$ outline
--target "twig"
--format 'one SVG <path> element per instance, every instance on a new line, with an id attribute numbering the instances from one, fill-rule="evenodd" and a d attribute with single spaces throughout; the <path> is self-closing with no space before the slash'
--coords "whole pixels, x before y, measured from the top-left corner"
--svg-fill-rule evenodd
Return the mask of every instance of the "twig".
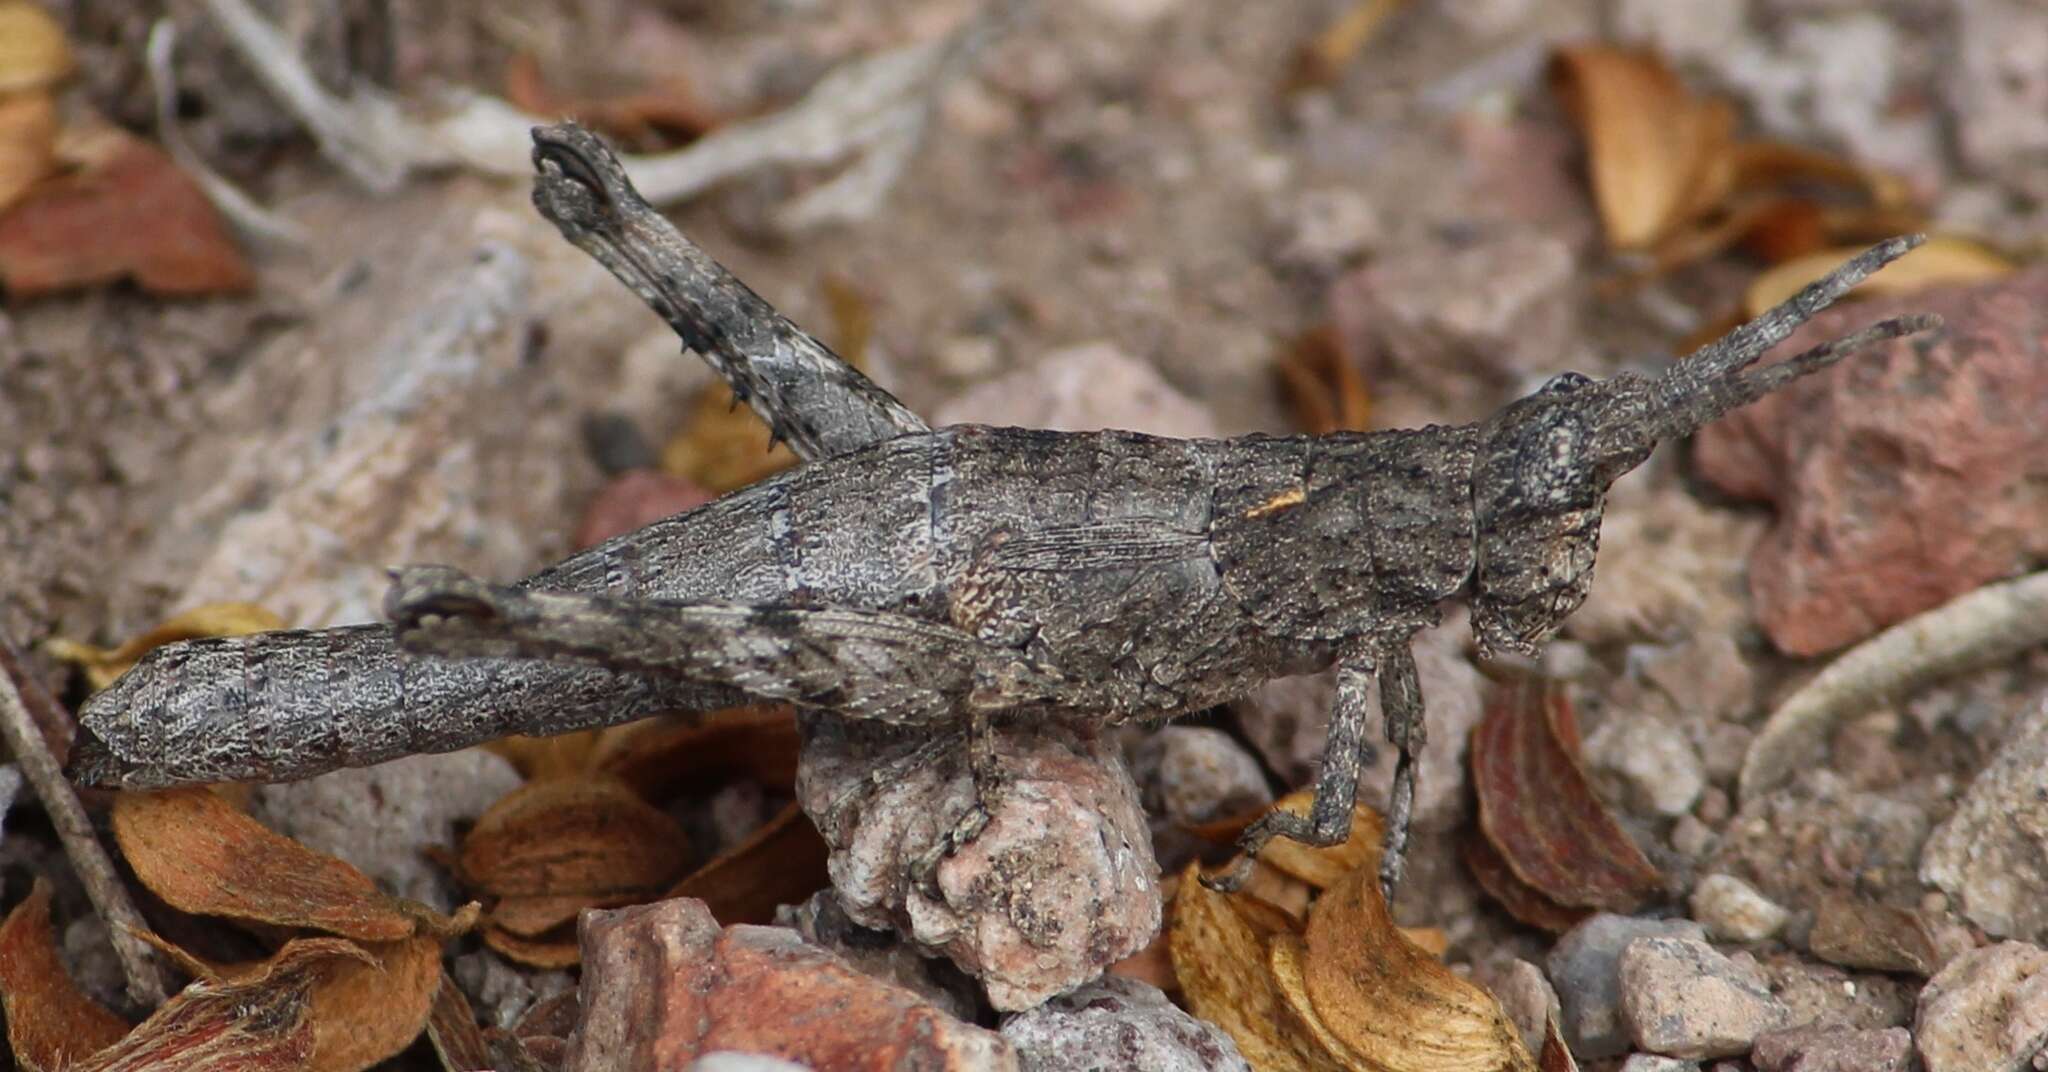
<path id="1" fill-rule="evenodd" d="M 156 102 L 158 139 L 184 172 L 193 178 L 216 208 L 247 236 L 267 244 L 301 250 L 310 247 L 311 236 L 294 222 L 266 209 L 208 166 L 195 149 L 186 141 L 176 116 L 176 87 L 172 61 L 178 31 L 171 18 L 160 18 L 152 28 L 145 53 Z"/>
<path id="2" fill-rule="evenodd" d="M 2048 641 L 2048 570 L 2008 582 L 1984 587 L 1886 630 L 1843 655 L 1779 706 L 1749 746 L 1740 776 L 1739 797 L 1745 804 L 1781 785 L 1824 744 L 1829 734 L 1844 718 L 1945 677 L 2004 659 Z"/>
<path id="3" fill-rule="evenodd" d="M 0 660 L 6 672 L 0 674 L 0 733 L 15 756 L 27 781 L 43 804 L 92 903 L 109 926 L 110 939 L 123 968 L 129 997 L 145 1008 L 155 1008 L 166 1000 L 167 991 L 153 951 L 137 936 L 149 929 L 128 895 L 70 783 L 63 777 L 58 759 L 30 713 L 28 696 L 34 697 L 34 704 L 55 706 L 53 701 L 28 671 L 25 661 L 10 639 L 0 635 Z"/>

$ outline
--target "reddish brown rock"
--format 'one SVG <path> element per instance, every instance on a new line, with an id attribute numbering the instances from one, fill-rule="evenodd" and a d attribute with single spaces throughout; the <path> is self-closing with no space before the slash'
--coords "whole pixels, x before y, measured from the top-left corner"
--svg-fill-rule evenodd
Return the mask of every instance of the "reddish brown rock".
<path id="1" fill-rule="evenodd" d="M 2012 571 L 2029 551 L 2039 551 L 2048 525 L 2048 286 L 2048 268 L 2038 268 L 1996 283 L 1841 306 L 1821 314 L 1773 352 L 1786 355 L 1893 314 L 1934 311 L 1947 320 L 1943 331 L 1893 342 L 1797 383 L 1704 429 L 1698 438 L 1695 458 L 1704 477 L 1729 494 L 1773 501 L 1779 519 L 1751 557 L 1750 583 L 1759 619 L 1777 647 L 1796 655 L 1814 655 L 1847 645 Z"/>
<path id="2" fill-rule="evenodd" d="M 585 912 L 579 927 L 584 969 L 579 996 L 584 1018 L 569 1046 L 567 1068 L 575 1072 L 618 1069 L 681 1070 L 702 1054 L 733 1050 L 782 1058 L 813 1068 L 861 1072 L 905 1069 L 1013 1072 L 1019 1067 L 1012 1045 L 994 1033 L 956 1020 L 910 991 L 868 976 L 785 928 L 738 925 L 721 929 L 701 900 L 679 899 L 618 910 Z"/>

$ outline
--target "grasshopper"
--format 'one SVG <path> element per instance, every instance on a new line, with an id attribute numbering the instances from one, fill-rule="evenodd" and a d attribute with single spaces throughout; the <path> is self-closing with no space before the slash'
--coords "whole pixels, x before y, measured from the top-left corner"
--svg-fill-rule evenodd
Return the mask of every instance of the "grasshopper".
<path id="1" fill-rule="evenodd" d="M 1381 881 L 1398 883 L 1426 725 L 1410 641 L 1453 599 L 1468 603 L 1479 652 L 1531 653 L 1585 600 L 1592 578 L 1606 490 L 1655 448 L 1865 346 L 1936 326 L 1933 316 L 1892 318 L 1765 368 L 1750 368 L 1769 347 L 1920 239 L 1896 238 L 1866 251 L 1784 303 L 1653 377 L 1624 373 L 1603 381 L 1565 372 L 1477 424 L 1365 433 L 1182 440 L 1118 431 L 1070 433 L 966 425 L 935 429 L 779 314 L 645 205 L 615 157 L 588 131 L 565 125 L 535 129 L 536 208 L 656 310 L 808 464 L 578 554 L 514 585 L 491 584 L 440 566 L 396 570 L 386 607 L 391 624 L 189 641 L 159 649 L 85 706 L 75 775 L 85 782 L 139 787 L 212 780 L 284 780 L 421 751 L 447 751 L 513 732 L 546 734 L 758 699 L 934 732 L 965 728 L 979 797 L 1001 792 L 989 736 L 1005 720 L 1158 721 L 1240 697 L 1267 679 L 1336 667 L 1338 690 L 1309 816 L 1270 812 L 1244 831 L 1240 864 L 1211 881 L 1233 889 L 1274 836 L 1325 846 L 1348 837 L 1376 678 L 1386 738 L 1398 753 Z M 952 843 L 974 836 L 984 809 L 955 828 Z"/>

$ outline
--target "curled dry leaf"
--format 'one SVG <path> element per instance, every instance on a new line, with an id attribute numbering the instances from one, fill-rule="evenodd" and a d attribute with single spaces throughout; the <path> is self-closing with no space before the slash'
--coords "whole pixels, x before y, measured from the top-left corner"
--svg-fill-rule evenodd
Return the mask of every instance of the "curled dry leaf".
<path id="1" fill-rule="evenodd" d="M 1850 296 L 1876 298 L 1906 293 L 1944 284 L 1967 284 L 2003 277 L 2017 269 L 2012 261 L 1978 242 L 1951 236 L 1934 236 L 1855 288 Z M 1744 296 L 1745 315 L 1751 317 L 1781 302 L 1859 251 L 1835 248 L 1818 251 L 1780 264 L 1752 281 Z"/>
<path id="2" fill-rule="evenodd" d="M 1560 905 L 1519 879 L 1484 834 L 1474 830 L 1461 841 L 1461 856 L 1480 888 L 1501 904 L 1512 917 L 1525 924 L 1555 934 L 1563 934 L 1593 913 L 1593 909 Z"/>
<path id="3" fill-rule="evenodd" d="M 46 181 L 0 215 L 0 279 L 12 297 L 27 297 L 131 278 L 149 292 L 166 295 L 196 295 L 247 290 L 253 283 L 253 272 L 210 201 L 161 149 L 137 138 L 120 135 L 116 149 L 82 170 Z"/>
<path id="4" fill-rule="evenodd" d="M 1338 16 L 1300 48 L 1282 90 L 1292 92 L 1332 85 L 1340 78 L 1344 69 L 1376 35 L 1386 19 L 1404 5 L 1405 0 L 1352 0 Z"/>
<path id="5" fill-rule="evenodd" d="M 33 91 L 0 96 L 0 211 L 14 203 L 57 168 L 56 143 L 58 123 L 54 100 L 46 93 Z"/>
<path id="6" fill-rule="evenodd" d="M 1181 876 L 1170 923 L 1169 951 L 1190 1010 L 1228 1032 L 1249 1064 L 1263 1072 L 1302 1070 L 1309 1072 L 1343 1072 L 1346 1066 L 1316 1043 L 1305 1027 L 1293 1020 L 1268 967 L 1268 948 L 1276 936 L 1292 936 L 1296 921 L 1285 912 L 1249 896 L 1218 893 L 1201 885 L 1199 864 L 1191 863 Z"/>
<path id="7" fill-rule="evenodd" d="M 31 0 L 0 0 L 0 95 L 46 89 L 67 77 L 75 68 L 75 61 L 62 27 L 40 4 Z"/>
<path id="8" fill-rule="evenodd" d="M 536 58 L 528 52 L 514 56 L 507 65 L 504 82 L 506 100 L 528 115 L 569 117 L 599 130 L 636 151 L 655 152 L 689 143 L 717 126 L 720 118 L 701 98 L 687 81 L 671 71 L 657 86 L 612 96 L 570 97 L 551 90 Z"/>
<path id="9" fill-rule="evenodd" d="M 46 880 L 37 878 L 28 897 L 15 907 L 0 926 L 0 1005 L 4 1005 L 9 1047 L 18 1066 L 31 1072 L 51 1072 L 76 1066 L 84 1059 L 117 1042 L 129 1031 L 129 1024 L 81 992 L 65 968 L 55 943 L 50 909 L 52 892 Z"/>
<path id="10" fill-rule="evenodd" d="M 685 794 L 709 792 L 738 776 L 748 777 L 777 792 L 789 792 L 794 788 L 799 742 L 793 709 L 786 705 L 762 705 L 723 709 L 696 720 L 678 719 L 648 720 L 607 730 L 596 742 L 588 763 L 591 769 L 624 781 L 646 800 L 661 801 Z"/>
<path id="11" fill-rule="evenodd" d="M 208 788 L 193 787 L 151 793 L 123 792 L 116 796 L 111 817 L 115 836 L 140 881 L 165 902 L 184 911 L 281 926 L 308 928 L 370 942 L 397 941 L 422 931 L 439 936 L 462 932 L 466 916 L 444 917 L 423 906 L 383 894 L 368 877 L 345 862 L 317 852 L 265 828 Z"/>
<path id="12" fill-rule="evenodd" d="M 1663 889 L 1663 877 L 1645 857 L 1593 791 L 1579 760 L 1579 738 L 1574 713 L 1561 683 L 1526 679 L 1495 688 L 1482 723 L 1473 730 L 1471 760 L 1479 806 L 1480 829 L 1516 880 L 1563 908 L 1631 912 Z M 1527 918 L 1532 925 L 1545 925 L 1543 918 Z M 1517 902 L 1503 899 L 1512 911 Z"/>
<path id="13" fill-rule="evenodd" d="M 581 957 L 579 943 L 571 927 L 533 938 L 523 937 L 499 927 L 487 924 L 482 933 L 486 946 L 514 962 L 542 970 L 555 970 L 571 968 L 579 964 Z"/>
<path id="14" fill-rule="evenodd" d="M 407 1048 L 425 1027 L 441 980 L 441 939 L 423 933 L 408 939 L 367 945 L 368 960 L 345 957 L 329 958 L 320 964 L 310 995 L 314 1046 L 307 1072 L 359 1072 Z"/>
<path id="15" fill-rule="evenodd" d="M 1544 1042 L 1538 1058 L 1538 1072 L 1579 1072 L 1579 1067 L 1562 1036 L 1556 1017 L 1546 1016 Z"/>
<path id="16" fill-rule="evenodd" d="M 461 988 L 443 969 L 425 1029 L 445 1072 L 486 1072 L 493 1066 L 488 1045 L 477 1017 Z"/>
<path id="17" fill-rule="evenodd" d="M 1688 220 L 1720 201 L 1732 187 L 1734 112 L 1726 103 L 1694 97 L 1655 53 L 1600 44 L 1561 48 L 1552 59 L 1549 81 L 1587 142 L 1587 155 L 1596 204 L 1610 247 L 1623 250 L 1647 248 Z"/>
<path id="18" fill-rule="evenodd" d="M 666 894 L 664 898 L 689 897 L 702 900 L 721 925 L 772 923 L 778 905 L 801 903 L 830 881 L 826 868 L 829 847 L 794 801 L 748 838 L 689 875 Z"/>
<path id="19" fill-rule="evenodd" d="M 148 651 L 172 642 L 205 637 L 242 635 L 284 628 L 284 621 L 273 612 L 254 604 L 230 602 L 203 605 L 181 613 L 115 648 L 101 648 L 60 638 L 47 641 L 47 649 L 54 657 L 79 664 L 93 690 L 103 689 L 128 670 Z"/>
<path id="20" fill-rule="evenodd" d="M 313 988 L 331 961 L 347 959 L 365 962 L 373 959 L 356 944 L 342 939 L 318 938 L 290 941 L 276 955 L 236 977 L 203 978 L 190 984 L 119 1042 L 77 1066 L 71 1072 L 183 1072 L 192 1068 L 223 1072 L 297 1072 L 310 1068 L 315 1052 L 315 1032 L 310 1014 Z"/>
<path id="21" fill-rule="evenodd" d="M 1370 417 L 1371 401 L 1362 376 L 1346 357 L 1334 326 L 1324 325 L 1304 333 L 1286 345 L 1276 358 L 1275 369 L 1295 413 L 1297 425 L 1311 434 L 1321 435 L 1340 430 L 1365 431 Z"/>

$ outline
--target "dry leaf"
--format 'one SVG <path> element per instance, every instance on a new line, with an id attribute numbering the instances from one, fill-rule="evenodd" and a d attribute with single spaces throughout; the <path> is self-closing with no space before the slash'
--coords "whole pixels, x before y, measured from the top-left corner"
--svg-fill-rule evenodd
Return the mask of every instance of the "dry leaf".
<path id="1" fill-rule="evenodd" d="M 780 442 L 769 446 L 769 431 L 751 409 L 739 405 L 728 387 L 716 382 L 699 391 L 679 433 L 664 444 L 659 468 L 720 495 L 746 486 L 795 465 L 797 457 Z"/>
<path id="2" fill-rule="evenodd" d="M 38 876 L 28 897 L 15 907 L 0 926 L 0 1004 L 4 1004 L 8 1040 L 17 1065 L 31 1072 L 50 1072 L 69 1067 L 111 1045 L 128 1033 L 129 1024 L 82 993 L 66 971 L 56 946 L 50 910 L 51 892 L 48 882 Z"/>
<path id="3" fill-rule="evenodd" d="M 1268 950 L 1274 935 L 1292 936 L 1294 920 L 1283 912 L 1247 896 L 1216 893 L 1201 884 L 1199 865 L 1191 863 L 1181 876 L 1170 923 L 1169 952 L 1190 1011 L 1229 1033 L 1249 1064 L 1262 1072 L 1343 1072 L 1348 1068 L 1293 1026 L 1268 966 Z"/>
<path id="4" fill-rule="evenodd" d="M 1332 85 L 1340 78 L 1344 69 L 1377 33 L 1385 20 L 1402 6 L 1405 0 L 1354 0 L 1342 13 L 1299 50 L 1289 75 L 1282 87 L 1284 93 Z"/>
<path id="5" fill-rule="evenodd" d="M 61 26 L 41 5 L 30 0 L 0 0 L 0 95 L 45 89 L 67 77 L 74 69 L 75 61 Z"/>
<path id="6" fill-rule="evenodd" d="M 580 947 L 573 928 L 566 928 L 552 937 L 524 938 L 498 928 L 487 925 L 482 932 L 484 941 L 489 948 L 518 963 L 544 970 L 564 969 L 576 966 L 580 961 Z"/>
<path id="7" fill-rule="evenodd" d="M 493 1063 L 478 1019 L 462 990 L 444 969 L 427 1023 L 428 1037 L 445 1072 L 489 1072 Z"/>
<path id="8" fill-rule="evenodd" d="M 152 294 L 190 295 L 247 290 L 253 283 L 252 271 L 211 202 L 162 150 L 140 139 L 123 135 L 118 149 L 94 166 L 41 183 L 30 194 L 0 214 L 0 280 L 13 297 L 20 298 L 131 278 Z"/>
<path id="9" fill-rule="evenodd" d="M 1655 53 L 1600 44 L 1559 49 L 1550 68 L 1551 84 L 1585 138 L 1595 200 L 1610 248 L 1645 249 L 1708 207 L 1718 203 L 1732 186 L 1734 113 L 1726 103 L 1695 97 Z"/>
<path id="10" fill-rule="evenodd" d="M 647 900 L 646 896 L 639 894 L 613 895 L 596 895 L 584 892 L 553 895 L 517 895 L 505 897 L 494 904 L 487 918 L 488 925 L 517 937 L 531 939 L 539 938 L 574 920 L 585 908 L 615 908 Z"/>
<path id="11" fill-rule="evenodd" d="M 684 795 L 710 792 L 739 776 L 749 777 L 772 790 L 787 792 L 794 788 L 798 749 L 794 710 L 785 704 L 722 709 L 697 720 L 680 719 L 648 720 L 607 730 L 595 743 L 587 762 L 590 769 L 618 778 L 632 787 L 644 800 L 661 801 Z"/>
<path id="12" fill-rule="evenodd" d="M 35 185 L 57 169 L 56 141 L 58 125 L 54 101 L 42 92 L 26 92 L 12 95 L 0 95 L 0 211 L 15 203 Z"/>
<path id="13" fill-rule="evenodd" d="M 1484 834 L 1475 830 L 1461 841 L 1461 856 L 1481 889 L 1500 903 L 1511 916 L 1524 924 L 1561 935 L 1593 913 L 1593 909 L 1568 907 L 1558 904 L 1519 879 Z"/>
<path id="14" fill-rule="evenodd" d="M 528 783 L 491 806 L 464 840 L 458 862 L 464 881 L 473 888 L 500 898 L 521 895 L 557 896 L 581 894 L 602 897 L 657 893 L 674 881 L 686 862 L 687 838 L 675 821 L 637 796 L 625 783 L 610 778 L 573 778 Z"/>
<path id="15" fill-rule="evenodd" d="M 779 905 L 801 903 L 828 883 L 828 846 L 794 801 L 746 839 L 683 879 L 663 898 L 692 897 L 703 901 L 719 924 L 770 924 Z"/>
<path id="16" fill-rule="evenodd" d="M 394 941 L 412 936 L 424 926 L 435 933 L 459 933 L 463 923 L 382 893 L 368 877 L 346 863 L 270 831 L 205 787 L 116 794 L 111 818 L 115 836 L 140 881 L 165 902 L 184 911 L 281 926 L 310 928 L 366 941 Z"/>
<path id="17" fill-rule="evenodd" d="M 529 115 L 556 116 L 577 120 L 638 151 L 655 152 L 689 143 L 718 126 L 719 117 L 683 78 L 672 72 L 655 87 L 610 96 L 574 98 L 562 96 L 549 88 L 535 56 L 521 52 L 508 62 L 504 81 L 505 99 Z"/>
<path id="18" fill-rule="evenodd" d="M 203 978 L 189 985 L 115 1045 L 73 1068 L 73 1072 L 183 1072 L 194 1069 L 222 1072 L 299 1072 L 311 1066 L 316 1038 L 310 1015 L 312 989 L 330 961 L 341 959 L 370 960 L 369 954 L 345 939 L 297 939 L 240 978 Z"/>
<path id="19" fill-rule="evenodd" d="M 1934 236 L 1853 289 L 1850 296 L 1877 298 L 1906 293 L 1939 285 L 1972 283 L 2002 277 L 2015 270 L 2014 263 L 1982 244 L 1952 236 Z M 1744 297 L 1745 315 L 1752 317 L 1777 304 L 1855 255 L 1860 249 L 1826 249 L 1779 265 L 1753 280 Z"/>
<path id="20" fill-rule="evenodd" d="M 173 642 L 203 637 L 243 635 L 284 628 L 285 622 L 274 613 L 256 604 L 228 602 L 202 605 L 182 613 L 115 648 L 107 649 L 58 638 L 47 642 L 46 648 L 55 658 L 79 664 L 93 690 L 104 689 L 129 669 L 148 651 Z"/>
<path id="21" fill-rule="evenodd" d="M 1563 1038 L 1555 1018 L 1546 1016 L 1545 1036 L 1538 1062 L 1539 1072 L 1579 1072 L 1579 1067 Z"/>
<path id="22" fill-rule="evenodd" d="M 1354 811 L 1350 838 L 1338 845 L 1318 848 L 1286 838 L 1276 838 L 1261 851 L 1258 864 L 1298 879 L 1318 891 L 1332 887 L 1360 868 L 1377 868 L 1384 836 L 1384 819 L 1371 807 L 1359 806 Z M 1273 807 L 1305 818 L 1309 816 L 1314 800 L 1314 790 L 1298 790 L 1277 801 Z"/>
<path id="23" fill-rule="evenodd" d="M 1362 376 L 1346 358 L 1334 327 L 1327 324 L 1302 334 L 1284 347 L 1274 366 L 1295 413 L 1297 425 L 1311 434 L 1321 435 L 1340 430 L 1363 431 L 1368 427 L 1371 406 L 1370 397 Z"/>
<path id="24" fill-rule="evenodd" d="M 1399 934 L 1381 896 L 1375 868 L 1361 868 L 1323 894 L 1311 908 L 1300 954 L 1300 974 L 1313 1015 L 1367 1068 L 1424 1072 L 1489 1072 L 1507 1069 L 1534 1070 L 1534 1062 L 1521 1043 L 1517 1029 L 1483 988 L 1456 974 Z"/>
<path id="25" fill-rule="evenodd" d="M 1494 689 L 1485 718 L 1472 732 L 1471 761 L 1479 804 L 1480 829 L 1515 877 L 1560 906 L 1629 913 L 1663 889 L 1663 880 L 1591 788 L 1580 763 L 1577 724 L 1562 684 L 1527 679 Z"/>
<path id="26" fill-rule="evenodd" d="M 310 1018 L 314 1036 L 313 1057 L 306 1066 L 309 1072 L 359 1072 L 405 1049 L 424 1030 L 441 978 L 441 939 L 424 934 L 407 939 L 367 946 L 370 961 L 338 957 L 321 962 L 312 991 Z"/>

